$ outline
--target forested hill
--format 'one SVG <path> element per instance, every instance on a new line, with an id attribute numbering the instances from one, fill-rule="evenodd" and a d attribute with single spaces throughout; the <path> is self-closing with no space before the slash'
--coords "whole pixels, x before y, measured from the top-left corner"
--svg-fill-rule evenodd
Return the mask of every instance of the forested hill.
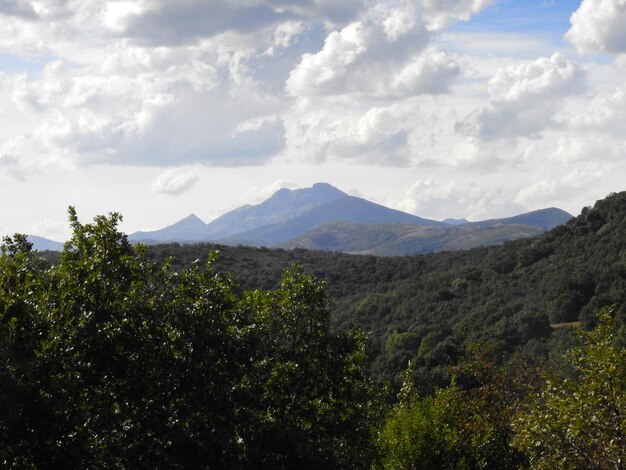
<path id="1" fill-rule="evenodd" d="M 212 250 L 219 249 L 218 269 L 233 272 L 241 287 L 247 289 L 275 287 L 284 268 L 293 263 L 302 264 L 306 271 L 327 280 L 335 327 L 343 329 L 355 324 L 370 332 L 376 370 L 383 376 L 396 377 L 412 357 L 417 371 L 437 382 L 448 364 L 454 363 L 468 344 L 474 341 L 489 341 L 498 350 L 507 354 L 522 345 L 527 355 L 546 354 L 553 336 L 551 324 L 582 320 L 583 324 L 590 325 L 600 307 L 615 304 L 618 320 L 626 316 L 626 192 L 609 195 L 564 225 L 536 238 L 509 242 L 502 246 L 397 258 L 362 256 L 307 251 L 204 245 L 180 246 L 175 244 L 152 247 L 150 253 L 157 258 L 172 256 L 174 265 L 185 265 L 196 259 L 204 259 Z"/>

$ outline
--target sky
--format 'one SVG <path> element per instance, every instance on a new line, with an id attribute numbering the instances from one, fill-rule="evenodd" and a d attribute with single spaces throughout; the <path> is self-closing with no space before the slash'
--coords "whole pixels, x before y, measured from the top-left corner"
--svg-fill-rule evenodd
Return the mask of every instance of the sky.
<path id="1" fill-rule="evenodd" d="M 559 207 L 573 214 L 609 194 L 626 188 L 626 0 L 296 0 L 0 0 L 0 234 L 29 233 L 63 241 L 68 236 L 67 207 L 75 206 L 82 221 L 117 210 L 125 216 L 121 228 L 128 233 L 165 227 L 193 212 L 206 222 L 244 204 L 257 204 L 279 189 L 308 187 L 317 182 L 328 182 L 348 193 L 437 221 L 449 217 L 477 220 L 508 216 L 546 207 Z"/>

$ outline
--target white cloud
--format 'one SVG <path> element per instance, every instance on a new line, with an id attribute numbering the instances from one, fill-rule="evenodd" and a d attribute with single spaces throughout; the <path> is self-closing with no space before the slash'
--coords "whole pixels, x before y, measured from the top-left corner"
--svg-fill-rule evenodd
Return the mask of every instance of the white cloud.
<path id="1" fill-rule="evenodd" d="M 69 239 L 71 234 L 70 234 L 68 225 L 66 221 L 61 222 L 57 220 L 45 219 L 39 222 L 38 222 L 31 226 L 27 233 L 47 238 L 54 241 L 62 242 Z"/>
<path id="2" fill-rule="evenodd" d="M 571 27 L 565 36 L 576 48 L 581 53 L 607 52 L 612 53 L 626 53 L 626 0 L 583 0 L 579 7 L 571 16 Z"/>
<path id="3" fill-rule="evenodd" d="M 454 22 L 459 21 L 468 21 L 474 15 L 480 12 L 492 4 L 494 0 L 417 0 L 417 3 L 426 19 L 429 29 L 436 31 L 440 31 L 444 29 Z"/>
<path id="4" fill-rule="evenodd" d="M 502 216 L 508 216 L 523 212 L 523 206 L 513 203 L 514 190 L 509 187 L 490 187 L 458 181 L 445 181 L 426 179 L 417 182 L 410 187 L 398 207 L 406 211 L 420 216 L 437 220 L 442 220 L 446 218 L 466 218 L 473 221 Z"/>
<path id="5" fill-rule="evenodd" d="M 440 144 L 449 146 L 457 115 L 444 105 L 439 97 L 418 97 L 388 104 L 380 100 L 353 99 L 349 96 L 317 98 L 299 98 L 284 118 L 286 130 L 286 144 L 284 155 L 290 159 L 318 162 L 329 160 L 347 160 L 372 164 L 403 167 L 422 164 L 439 157 L 436 147 Z M 441 155 L 447 153 L 440 148 Z"/>
<path id="6" fill-rule="evenodd" d="M 0 154 L 0 172 L 15 178 L 19 180 L 23 180 L 25 175 L 25 171 L 19 161 L 15 156 L 8 154 Z"/>
<path id="7" fill-rule="evenodd" d="M 300 189 L 299 185 L 293 181 L 285 179 L 280 179 L 268 185 L 260 188 L 255 186 L 251 188 L 243 194 L 242 199 L 248 201 L 252 204 L 257 204 L 264 201 L 281 189 L 286 188 L 291 190 Z"/>
<path id="8" fill-rule="evenodd" d="M 537 138 L 543 130 L 554 124 L 554 116 L 559 110 L 567 96 L 579 94 L 585 90 L 585 71 L 573 62 L 564 58 L 560 53 L 547 58 L 542 58 L 517 65 L 501 68 L 489 82 L 488 90 L 491 98 L 491 104 L 468 117 L 459 127 L 470 134 L 475 133 L 485 140 L 524 137 Z"/>
<path id="9" fill-rule="evenodd" d="M 197 174 L 192 171 L 183 171 L 175 169 L 164 172 L 159 175 L 154 181 L 152 185 L 153 190 L 159 193 L 165 194 L 173 196 L 178 196 L 190 190 L 198 180 Z"/>
<path id="10" fill-rule="evenodd" d="M 626 143 L 621 139 L 610 139 L 603 135 L 593 134 L 589 135 L 568 135 L 559 138 L 557 149 L 552 153 L 551 158 L 564 163 L 572 163 L 588 161 L 613 161 L 622 160 L 626 154 Z"/>
<path id="11" fill-rule="evenodd" d="M 287 92 L 294 96 L 323 96 L 349 94 L 366 94 L 379 97 L 402 97 L 447 92 L 448 82 L 459 74 L 459 67 L 455 59 L 447 54 L 427 46 L 430 37 L 413 9 L 393 9 L 379 5 L 369 10 L 360 20 L 348 25 L 339 31 L 333 31 L 327 36 L 322 49 L 315 54 L 305 54 L 300 63 L 291 73 L 286 84 Z"/>
<path id="12" fill-rule="evenodd" d="M 582 100 L 577 111 L 567 118 L 572 129 L 579 131 L 594 131 L 609 135 L 617 139 L 624 139 L 624 124 L 626 121 L 626 88 L 622 86 L 618 86 L 594 93 L 590 96 Z"/>
<path id="13" fill-rule="evenodd" d="M 598 166 L 594 163 L 579 164 L 576 169 L 567 168 L 564 172 L 557 174 L 542 174 L 529 175 L 530 182 L 519 189 L 514 199 L 518 203 L 533 208 L 552 206 L 561 206 L 574 199 L 585 199 L 580 197 L 592 188 L 602 177 Z"/>

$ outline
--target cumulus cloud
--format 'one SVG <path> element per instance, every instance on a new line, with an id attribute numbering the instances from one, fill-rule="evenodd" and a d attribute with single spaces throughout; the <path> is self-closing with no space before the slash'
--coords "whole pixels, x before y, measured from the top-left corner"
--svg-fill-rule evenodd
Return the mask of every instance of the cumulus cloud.
<path id="1" fill-rule="evenodd" d="M 0 172 L 20 180 L 24 180 L 24 169 L 17 158 L 15 156 L 8 154 L 0 154 Z"/>
<path id="2" fill-rule="evenodd" d="M 431 45 L 431 35 L 453 21 L 466 19 L 490 3 L 486 0 L 432 2 L 427 0 L 405 0 L 390 3 L 373 0 L 301 0 L 248 0 L 240 3 L 223 0 L 185 0 L 179 3 L 163 0 L 66 0 L 62 1 L 0 0 L 0 53 L 13 57 L 34 57 L 46 66 L 29 73 L 0 75 L 0 110 L 18 107 L 21 115 L 0 132 L 0 150 L 6 152 L 8 139 L 23 144 L 7 153 L 19 156 L 20 164 L 32 168 L 51 162 L 75 167 L 97 163 L 169 166 L 200 162 L 223 166 L 258 165 L 291 151 L 290 158 L 355 158 L 370 162 L 406 165 L 420 158 L 408 149 L 419 139 L 414 128 L 426 122 L 415 109 L 420 105 L 404 99 L 444 94 L 461 69 L 455 57 Z M 310 99 L 329 98 L 322 106 Z"/>
<path id="3" fill-rule="evenodd" d="M 32 6 L 27 3 L 23 1 L 17 0 L 0 0 L 0 15 L 11 16 L 15 16 L 29 19 L 33 19 L 37 17 L 36 13 Z"/>
<path id="4" fill-rule="evenodd" d="M 607 52 L 612 53 L 626 53 L 626 0 L 583 0 L 579 7 L 571 16 L 571 27 L 565 35 L 566 39 L 581 53 Z"/>
<path id="5" fill-rule="evenodd" d="M 291 73 L 286 84 L 287 92 L 294 96 L 319 96 L 349 94 L 363 94 L 400 97 L 447 92 L 448 82 L 459 74 L 459 64 L 445 52 L 427 46 L 430 36 L 412 8 L 394 9 L 381 5 L 371 8 L 359 21 L 353 22 L 339 31 L 333 31 L 326 37 L 323 48 L 315 54 L 305 54 L 300 63 Z"/>
<path id="6" fill-rule="evenodd" d="M 154 181 L 152 185 L 153 190 L 159 193 L 165 194 L 173 196 L 178 196 L 190 190 L 195 185 L 198 180 L 198 175 L 190 171 L 184 172 L 176 169 L 167 171 L 159 175 Z"/>
<path id="7" fill-rule="evenodd" d="M 473 16 L 492 4 L 494 0 L 417 0 L 417 3 L 427 21 L 429 30 L 439 31 L 443 30 L 455 21 L 467 21 Z"/>
<path id="8" fill-rule="evenodd" d="M 464 218 L 475 221 L 488 217 L 509 216 L 516 213 L 521 213 L 525 209 L 521 205 L 511 202 L 515 193 L 513 189 L 509 188 L 492 187 L 457 181 L 440 181 L 433 179 L 426 179 L 415 183 L 407 191 L 404 198 L 397 206 L 403 210 L 424 217 L 440 220 L 447 218 Z"/>
<path id="9" fill-rule="evenodd" d="M 563 137 L 559 138 L 557 148 L 551 155 L 551 159 L 568 164 L 584 161 L 615 161 L 622 160 L 626 154 L 626 143 L 621 139 L 609 139 L 605 135 L 591 134 L 593 135 L 571 136 Z"/>
<path id="10" fill-rule="evenodd" d="M 564 204 L 573 199 L 577 199 L 595 185 L 602 179 L 602 171 L 600 171 L 595 163 L 583 165 L 579 164 L 577 168 L 557 174 L 553 174 L 535 175 L 530 179 L 530 183 L 525 185 L 518 190 L 514 198 L 516 202 L 531 208 L 544 207 L 548 205 L 554 205 L 558 206 Z"/>
<path id="11" fill-rule="evenodd" d="M 554 116 L 561 106 L 566 97 L 585 91 L 585 72 L 576 64 L 557 53 L 548 58 L 542 58 L 517 65 L 501 68 L 489 82 L 488 89 L 491 100 L 491 104 L 470 116 L 458 127 L 468 133 L 475 133 L 485 140 L 522 137 L 536 138 L 545 129 L 554 124 Z"/>
<path id="12" fill-rule="evenodd" d="M 109 25 L 122 36 L 138 39 L 145 43 L 171 46 L 195 42 L 202 38 L 211 37 L 230 30 L 250 32 L 283 21 L 292 19 L 292 15 L 281 12 L 261 2 L 234 2 L 222 0 L 189 0 L 172 2 L 165 0 L 152 0 L 148 2 L 140 2 L 140 9 L 128 9 L 126 15 L 120 14 L 110 17 Z"/>
<path id="13" fill-rule="evenodd" d="M 281 189 L 286 188 L 292 190 L 301 188 L 298 184 L 290 180 L 284 179 L 280 179 L 266 186 L 261 188 L 254 186 L 243 194 L 242 199 L 248 201 L 253 204 L 257 204 L 264 201 Z"/>
<path id="14" fill-rule="evenodd" d="M 316 98 L 299 98 L 294 106 L 285 114 L 286 140 L 285 154 L 300 160 L 318 162 L 330 160 L 351 160 L 356 162 L 403 167 L 424 163 L 433 158 L 434 149 L 441 140 L 445 145 L 453 129 L 455 115 L 439 102 L 437 97 L 430 98 L 418 97 L 397 102 L 386 103 L 353 100 L 351 96 Z"/>
<path id="15" fill-rule="evenodd" d="M 626 89 L 622 85 L 612 88 L 600 91 L 593 94 L 587 99 L 583 100 L 581 106 L 584 111 L 575 113 L 569 119 L 569 124 L 575 131 L 595 131 L 612 136 L 613 138 L 620 139 L 624 137 L 624 122 L 626 122 Z"/>

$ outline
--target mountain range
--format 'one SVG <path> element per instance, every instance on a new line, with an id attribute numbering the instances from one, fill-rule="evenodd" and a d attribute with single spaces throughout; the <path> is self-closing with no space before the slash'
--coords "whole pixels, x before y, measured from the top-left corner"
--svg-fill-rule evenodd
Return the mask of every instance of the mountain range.
<path id="1" fill-rule="evenodd" d="M 381 255 L 408 255 L 427 252 L 456 250 L 498 244 L 511 240 L 536 236 L 570 220 L 573 216 L 557 208 L 543 209 L 506 218 L 472 222 L 462 219 L 431 220 L 383 206 L 359 197 L 349 195 L 327 183 L 316 183 L 312 187 L 297 190 L 281 189 L 266 200 L 256 205 L 245 205 L 226 213 L 207 224 L 193 213 L 173 224 L 159 230 L 136 232 L 128 236 L 131 242 L 149 244 L 172 243 L 197 243 L 212 242 L 221 244 L 293 248 L 297 247 L 318 250 Z M 62 243 L 31 235 L 29 239 L 36 250 L 62 250 Z"/>
<path id="2" fill-rule="evenodd" d="M 193 214 L 161 230 L 134 233 L 129 236 L 130 241 L 151 244 L 174 242 L 187 243 L 216 242 L 228 245 L 272 246 L 289 248 L 300 247 L 313 249 L 384 255 L 403 255 L 428 252 L 471 248 L 477 246 L 498 244 L 508 240 L 536 236 L 572 218 L 570 214 L 555 207 L 506 218 L 471 223 L 463 219 L 431 220 L 386 207 L 346 193 L 326 183 L 318 183 L 309 188 L 296 190 L 282 189 L 260 204 L 243 206 L 227 213 L 207 224 Z"/>

